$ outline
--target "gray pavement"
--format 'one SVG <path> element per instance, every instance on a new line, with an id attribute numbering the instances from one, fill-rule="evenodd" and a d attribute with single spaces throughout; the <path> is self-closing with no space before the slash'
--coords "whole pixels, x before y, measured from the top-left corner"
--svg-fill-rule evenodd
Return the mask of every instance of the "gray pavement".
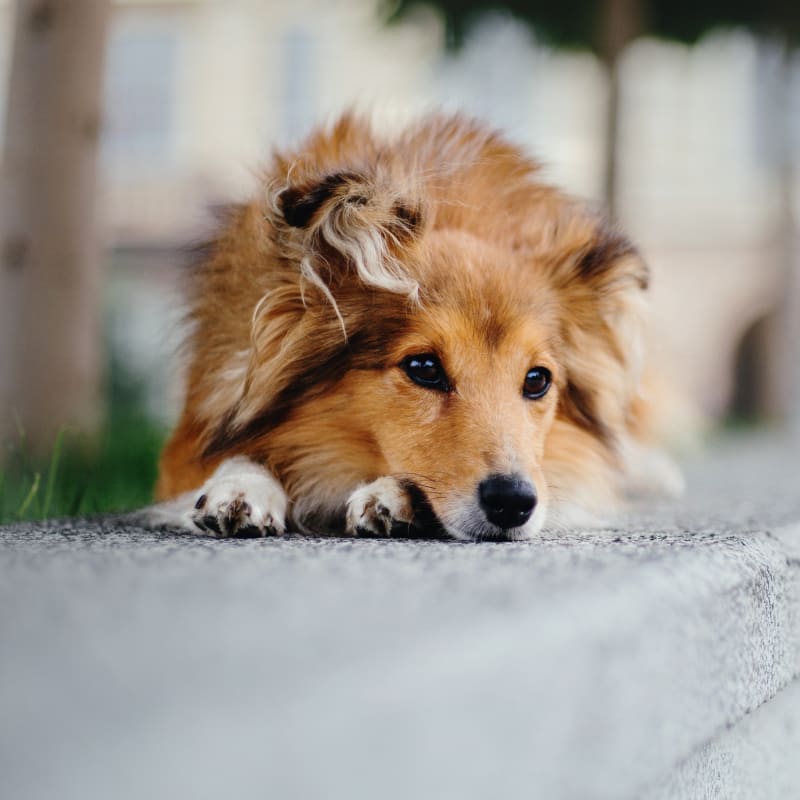
<path id="1" fill-rule="evenodd" d="M 800 797 L 800 600 L 800 459 L 796 442 L 763 438 L 728 442 L 688 466 L 689 495 L 680 502 L 640 509 L 612 529 L 545 536 L 532 542 L 509 544 L 291 538 L 226 542 L 137 528 L 123 517 L 0 527 L 0 798 L 469 798 Z"/>

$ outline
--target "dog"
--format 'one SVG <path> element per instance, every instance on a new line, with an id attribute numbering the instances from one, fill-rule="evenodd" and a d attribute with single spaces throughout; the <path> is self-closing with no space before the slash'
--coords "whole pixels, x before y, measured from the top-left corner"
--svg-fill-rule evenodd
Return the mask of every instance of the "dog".
<path id="1" fill-rule="evenodd" d="M 462 115 L 432 114 L 392 136 L 377 135 L 366 120 L 352 113 L 313 133 L 296 151 L 275 154 L 263 180 L 263 195 L 228 210 L 215 237 L 201 248 L 190 276 L 187 386 L 182 414 L 161 456 L 156 508 L 195 531 L 223 537 L 300 533 L 442 536 L 462 540 L 521 540 L 547 529 L 589 524 L 621 507 L 632 480 L 672 491 L 681 480 L 651 440 L 655 405 L 644 376 L 649 271 L 635 246 L 603 215 L 541 181 L 539 165 L 500 134 Z"/>

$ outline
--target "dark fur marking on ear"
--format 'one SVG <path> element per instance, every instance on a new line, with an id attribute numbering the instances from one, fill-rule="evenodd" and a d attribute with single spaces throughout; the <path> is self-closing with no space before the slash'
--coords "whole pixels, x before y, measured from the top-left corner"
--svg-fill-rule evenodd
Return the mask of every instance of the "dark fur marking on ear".
<path id="1" fill-rule="evenodd" d="M 598 439 L 609 448 L 614 445 L 615 438 L 613 432 L 600 418 L 594 407 L 594 399 L 591 391 L 583 388 L 570 380 L 567 384 L 565 392 L 561 395 L 563 403 L 562 407 L 566 416 L 578 426 Z"/>
<path id="2" fill-rule="evenodd" d="M 330 198 L 338 188 L 349 181 L 356 181 L 361 180 L 357 174 L 346 172 L 340 172 L 329 175 L 316 184 L 310 187 L 291 187 L 284 190 L 278 195 L 278 203 L 285 220 L 290 226 L 300 228 L 306 227 L 324 202 Z"/>
<path id="3" fill-rule="evenodd" d="M 395 214 L 402 222 L 404 226 L 411 232 L 415 232 L 420 226 L 422 220 L 422 216 L 419 210 L 398 202 L 393 209 Z"/>
<path id="4" fill-rule="evenodd" d="M 578 263 L 578 273 L 588 280 L 604 273 L 613 267 L 616 262 L 625 257 L 638 255 L 638 251 L 628 238 L 608 223 L 603 223 L 598 232 L 597 241 L 582 255 Z M 635 277 L 641 289 L 647 289 L 649 284 L 649 273 L 645 264 L 641 261 L 641 268 Z"/>

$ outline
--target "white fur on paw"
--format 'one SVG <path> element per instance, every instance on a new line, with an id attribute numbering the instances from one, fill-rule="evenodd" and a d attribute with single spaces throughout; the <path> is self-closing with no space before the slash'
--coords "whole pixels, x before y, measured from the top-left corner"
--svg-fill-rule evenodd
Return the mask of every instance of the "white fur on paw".
<path id="1" fill-rule="evenodd" d="M 285 529 L 287 498 L 281 486 L 267 470 L 245 457 L 235 457 L 224 462 L 197 493 L 194 507 L 190 513 L 192 521 L 199 529 L 218 537 L 238 537 L 247 538 L 282 534 Z"/>
<path id="2" fill-rule="evenodd" d="M 394 478 L 384 477 L 356 489 L 347 500 L 346 526 L 347 534 L 356 536 L 363 533 L 390 537 L 394 523 L 410 524 L 412 519 L 412 509 L 410 499 L 406 491 Z"/>

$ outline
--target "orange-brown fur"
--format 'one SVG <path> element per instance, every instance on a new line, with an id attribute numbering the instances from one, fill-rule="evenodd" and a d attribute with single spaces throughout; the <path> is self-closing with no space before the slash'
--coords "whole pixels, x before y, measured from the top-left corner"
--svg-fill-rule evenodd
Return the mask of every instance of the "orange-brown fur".
<path id="1" fill-rule="evenodd" d="M 350 491 L 386 474 L 410 480 L 422 489 L 448 530 L 463 523 L 458 507 L 485 475 L 516 470 L 529 475 L 555 523 L 563 519 L 566 506 L 601 512 L 613 507 L 624 484 L 624 453 L 644 416 L 639 391 L 647 270 L 630 243 L 603 218 L 539 180 L 537 165 L 497 134 L 460 116 L 433 115 L 391 138 L 379 137 L 364 120 L 347 115 L 331 128 L 318 131 L 296 151 L 276 156 L 266 171 L 263 191 L 251 203 L 235 208 L 192 275 L 186 399 L 181 419 L 163 454 L 157 494 L 165 499 L 199 487 L 225 457 L 244 454 L 269 468 L 285 489 L 296 526 L 318 528 L 337 526 Z M 451 393 L 434 392 L 414 384 L 398 365 L 407 354 L 438 353 L 455 387 Z M 521 388 L 526 372 L 536 365 L 551 369 L 554 386 L 540 401 L 523 398 Z"/>

